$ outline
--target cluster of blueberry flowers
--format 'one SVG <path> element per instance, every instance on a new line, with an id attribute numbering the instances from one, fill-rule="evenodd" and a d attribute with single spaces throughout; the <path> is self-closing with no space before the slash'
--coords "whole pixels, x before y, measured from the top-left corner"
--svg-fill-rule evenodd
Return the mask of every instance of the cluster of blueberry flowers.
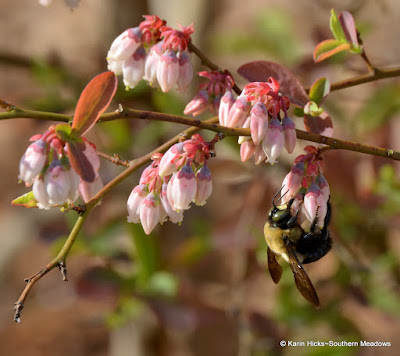
<path id="1" fill-rule="evenodd" d="M 208 109 L 213 114 L 218 114 L 221 100 L 224 96 L 225 98 L 229 97 L 234 102 L 234 98 L 232 92 L 232 88 L 234 84 L 234 81 L 231 75 L 226 71 L 222 73 L 218 71 L 203 71 L 198 73 L 198 75 L 208 79 L 208 82 L 202 83 L 199 87 L 199 91 L 187 105 L 184 110 L 184 114 L 196 116 L 201 114 Z"/>
<path id="2" fill-rule="evenodd" d="M 157 153 L 153 155 L 151 164 L 143 171 L 138 185 L 132 190 L 127 202 L 128 222 L 141 223 L 146 234 L 150 234 L 158 223 L 163 224 L 167 219 L 174 223 L 181 223 L 183 219 L 183 211 L 189 209 L 192 202 L 201 206 L 205 204 L 212 192 L 212 186 L 211 173 L 206 162 L 210 158 L 211 142 L 207 142 L 199 135 L 195 133 L 192 138 L 173 145 L 165 154 Z"/>
<path id="3" fill-rule="evenodd" d="M 100 166 L 100 161 L 93 144 L 85 140 L 84 142 L 85 148 L 83 153 L 89 163 L 92 167 L 95 174 L 95 179 L 91 182 L 87 182 L 81 178 L 73 169 L 67 156 L 67 147 L 66 142 L 57 137 L 55 127 L 51 126 L 43 135 L 36 135 L 31 138 L 32 143 L 27 149 L 20 161 L 19 168 L 19 180 L 24 181 L 27 187 L 31 187 L 39 208 L 42 209 L 48 209 L 55 205 L 61 206 L 67 203 L 73 203 L 80 195 L 85 202 L 89 201 L 95 194 L 99 190 L 104 186 L 98 173 Z"/>
<path id="4" fill-rule="evenodd" d="M 322 228 L 324 224 L 324 219 L 327 212 L 330 193 L 329 185 L 323 174 L 323 161 L 319 154 L 318 148 L 310 145 L 305 147 L 306 154 L 298 156 L 295 160 L 290 172 L 285 177 L 282 184 L 282 193 L 281 200 L 283 204 L 287 203 L 289 200 L 294 199 L 291 209 L 295 212 L 302 203 L 299 219 L 300 222 L 307 220 L 311 224 L 317 216 L 318 218 L 318 226 Z"/>
<path id="5" fill-rule="evenodd" d="M 118 75 L 122 74 L 124 83 L 127 88 L 134 88 L 143 78 L 153 86 L 159 86 L 163 92 L 169 92 L 176 84 L 178 92 L 184 93 L 188 88 L 193 78 L 193 67 L 191 61 L 191 56 L 188 50 L 188 45 L 191 39 L 191 35 L 194 31 L 193 25 L 185 27 L 180 26 L 180 31 L 167 26 L 165 21 L 154 15 L 144 15 L 145 20 L 140 23 L 138 27 L 127 29 L 114 40 L 107 55 L 108 69 Z"/>
<path id="6" fill-rule="evenodd" d="M 271 76 L 267 82 L 254 82 L 245 86 L 242 92 L 235 101 L 230 91 L 227 91 L 222 98 L 219 107 L 219 121 L 222 126 L 233 127 L 250 128 L 251 132 L 251 137 L 240 136 L 238 142 L 241 145 L 240 150 L 241 160 L 245 163 L 254 153 L 256 165 L 264 161 L 274 164 L 284 147 L 291 154 L 296 146 L 296 136 L 295 125 L 288 115 L 287 111 L 290 105 L 289 98 L 280 94 L 278 81 Z M 284 114 L 282 119 L 281 112 Z"/>

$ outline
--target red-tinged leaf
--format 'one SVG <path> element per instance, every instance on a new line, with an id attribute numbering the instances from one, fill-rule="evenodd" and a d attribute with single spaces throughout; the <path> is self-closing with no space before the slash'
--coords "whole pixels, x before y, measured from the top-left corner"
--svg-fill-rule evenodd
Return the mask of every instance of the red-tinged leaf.
<path id="1" fill-rule="evenodd" d="M 273 77 L 278 80 L 280 87 L 280 92 L 289 98 L 292 103 L 300 107 L 304 107 L 309 100 L 306 92 L 297 77 L 287 68 L 277 63 L 268 61 L 253 61 L 245 64 L 238 68 L 238 73 L 250 82 L 267 82 L 269 77 Z"/>
<path id="2" fill-rule="evenodd" d="M 341 42 L 337 40 L 331 39 L 327 40 L 325 40 L 321 42 L 315 47 L 313 55 L 314 59 L 315 62 L 319 62 L 328 58 L 340 52 L 351 49 L 350 48 L 350 44 L 346 42 L 346 43 Z"/>
<path id="3" fill-rule="evenodd" d="M 304 117 L 304 122 L 305 128 L 307 132 L 314 133 L 329 137 L 332 137 L 333 133 L 333 124 L 331 119 L 328 113 L 324 111 L 320 116 L 316 116 L 306 115 Z"/>
<path id="4" fill-rule="evenodd" d="M 15 199 L 11 202 L 12 205 L 17 206 L 23 206 L 27 208 L 32 208 L 37 207 L 37 202 L 33 193 L 33 191 L 31 191 Z"/>
<path id="5" fill-rule="evenodd" d="M 355 22 L 353 17 L 350 12 L 346 11 L 343 11 L 339 16 L 340 26 L 341 24 L 342 29 L 347 40 L 355 46 L 358 47 L 359 45 L 356 26 L 355 27 Z"/>
<path id="6" fill-rule="evenodd" d="M 329 93 L 330 91 L 330 83 L 328 79 L 326 78 L 321 78 L 317 80 L 316 80 L 311 87 L 310 90 L 309 94 L 310 100 L 318 104 L 319 105 L 323 102 Z"/>
<path id="7" fill-rule="evenodd" d="M 110 103 L 115 93 L 117 86 L 117 78 L 113 72 L 104 72 L 90 81 L 83 91 L 78 101 L 76 108 L 72 126 L 74 130 L 75 135 L 80 136 L 84 135 L 95 124 L 99 117 L 106 109 Z"/>
<path id="8" fill-rule="evenodd" d="M 84 141 L 71 141 L 67 142 L 67 151 L 69 160 L 72 167 L 76 172 L 84 181 L 88 182 L 92 182 L 96 179 L 96 174 L 91 163 L 90 162 L 84 152 L 86 148 Z"/>

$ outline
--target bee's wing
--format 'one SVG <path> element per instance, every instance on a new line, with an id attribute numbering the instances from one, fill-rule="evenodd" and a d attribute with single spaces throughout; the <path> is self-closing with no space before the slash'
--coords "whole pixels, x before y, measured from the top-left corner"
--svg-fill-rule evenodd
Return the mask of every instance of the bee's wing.
<path id="1" fill-rule="evenodd" d="M 275 254 L 268 246 L 267 252 L 268 254 L 268 266 L 271 277 L 275 284 L 279 283 L 280 280 L 282 275 L 282 270 L 283 270 L 279 263 L 276 261 Z"/>
<path id="2" fill-rule="evenodd" d="M 306 300 L 310 302 L 315 308 L 320 308 L 320 302 L 314 287 L 306 272 L 303 267 L 299 261 L 289 240 L 285 241 L 287 251 L 289 258 L 289 264 L 294 276 L 295 282 L 297 288 Z"/>

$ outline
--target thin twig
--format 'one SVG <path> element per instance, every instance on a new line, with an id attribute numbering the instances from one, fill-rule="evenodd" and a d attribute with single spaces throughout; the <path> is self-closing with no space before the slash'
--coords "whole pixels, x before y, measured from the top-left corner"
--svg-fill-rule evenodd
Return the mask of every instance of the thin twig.
<path id="1" fill-rule="evenodd" d="M 117 153 L 112 156 L 107 154 L 99 151 L 96 151 L 98 156 L 102 157 L 102 158 L 106 159 L 112 163 L 116 164 L 117 165 L 121 165 L 127 167 L 131 166 L 130 165 L 130 161 L 128 160 L 122 160 Z"/>

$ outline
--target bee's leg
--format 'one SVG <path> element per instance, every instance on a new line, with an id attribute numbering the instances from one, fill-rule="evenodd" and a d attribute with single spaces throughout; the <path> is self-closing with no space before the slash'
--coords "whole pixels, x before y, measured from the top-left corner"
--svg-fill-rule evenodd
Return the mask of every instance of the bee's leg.
<path id="1" fill-rule="evenodd" d="M 298 216 L 300 212 L 301 208 L 301 204 L 300 204 L 296 211 L 295 215 L 290 218 L 287 223 L 287 228 L 292 228 L 297 222 Z M 288 204 L 289 210 L 294 201 L 294 199 L 292 199 Z"/>

